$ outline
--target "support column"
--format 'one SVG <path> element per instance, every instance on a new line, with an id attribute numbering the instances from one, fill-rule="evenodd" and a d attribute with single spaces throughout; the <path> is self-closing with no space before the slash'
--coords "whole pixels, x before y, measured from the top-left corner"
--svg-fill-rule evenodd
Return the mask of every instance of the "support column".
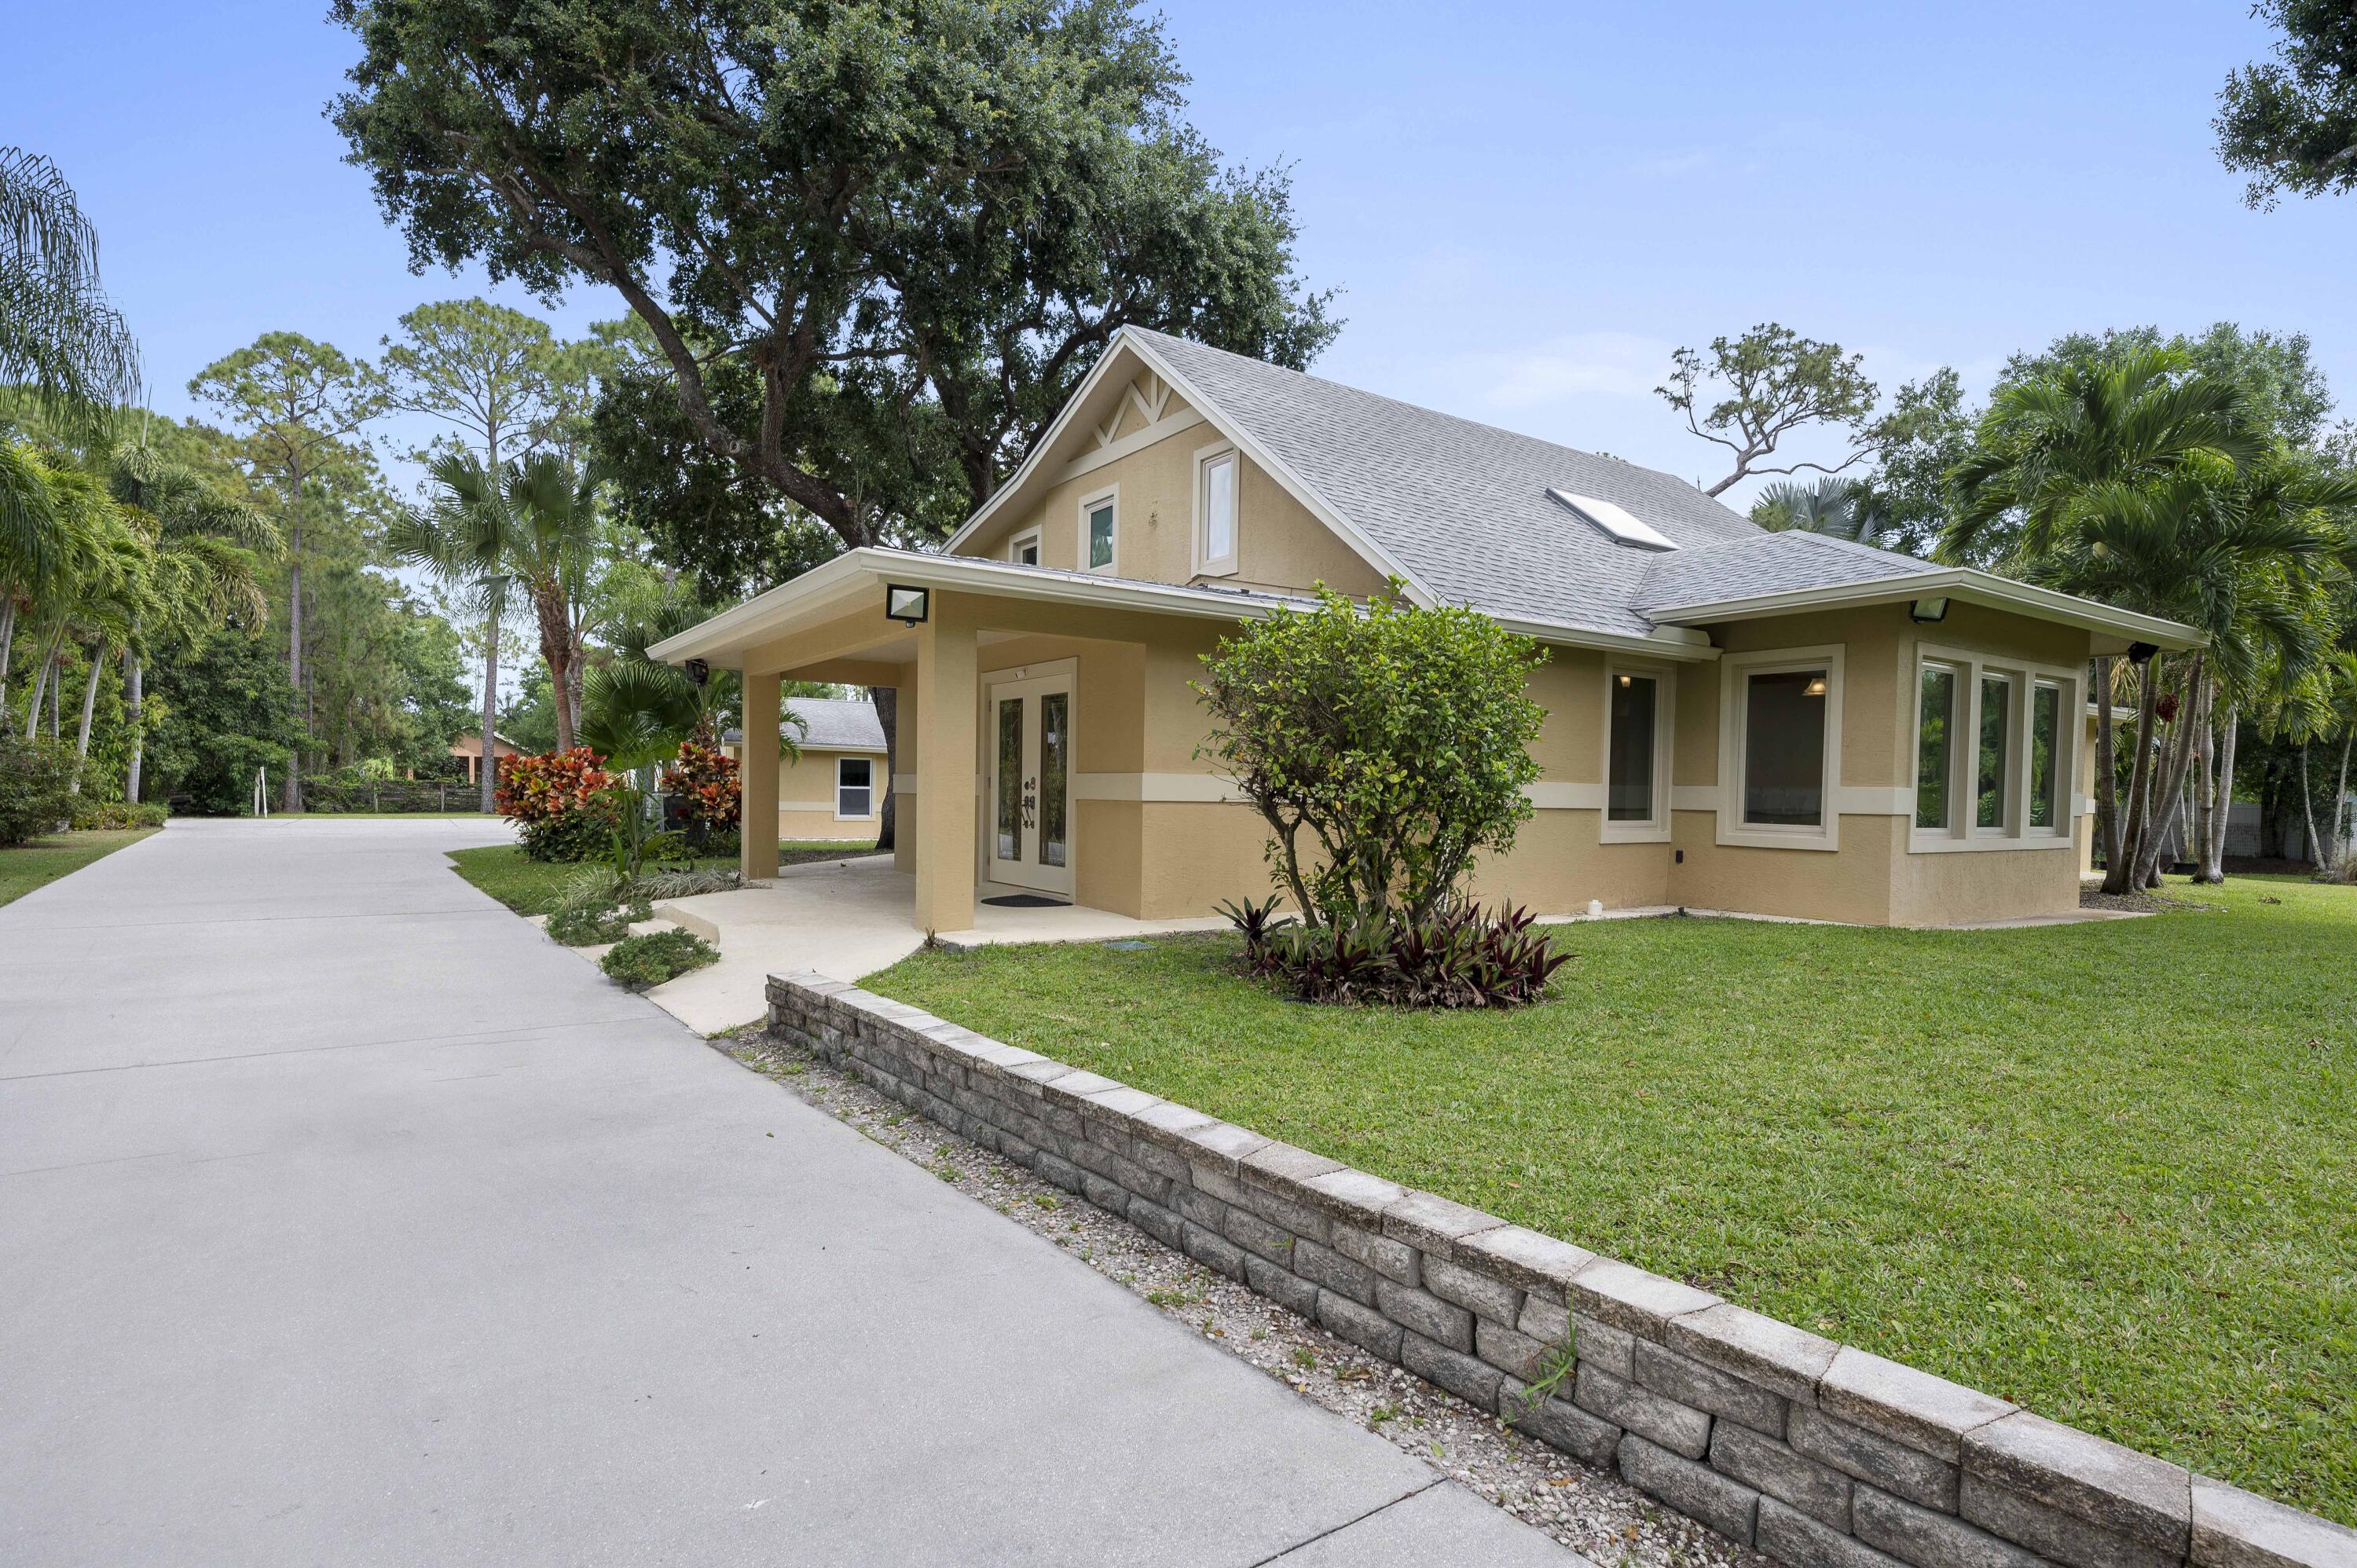
<path id="1" fill-rule="evenodd" d="M 977 814 L 977 644 L 970 603 L 935 592 L 931 618 L 918 628 L 919 811 L 917 815 L 916 924 L 929 934 L 970 929 L 974 923 Z"/>
<path id="2" fill-rule="evenodd" d="M 742 744 L 740 751 L 740 875 L 744 884 L 769 883 L 776 877 L 779 866 L 779 736 L 781 677 L 777 673 L 757 674 L 748 671 L 742 676 Z"/>

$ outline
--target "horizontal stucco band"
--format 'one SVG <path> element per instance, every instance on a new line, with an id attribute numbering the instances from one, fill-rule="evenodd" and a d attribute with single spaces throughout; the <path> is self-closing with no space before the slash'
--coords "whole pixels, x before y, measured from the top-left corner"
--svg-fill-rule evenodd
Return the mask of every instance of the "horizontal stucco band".
<path id="1" fill-rule="evenodd" d="M 1126 1219 L 1159 1240 L 1508 1423 L 1791 1568 L 1933 1568 L 2050 1562 L 2070 1568 L 2346 1568 L 2357 1563 L 2357 1531 L 2019 1410 L 2014 1404 L 1727 1304 L 1714 1294 L 1385 1179 L 813 972 L 770 976 L 768 1027 L 945 1127 Z"/>

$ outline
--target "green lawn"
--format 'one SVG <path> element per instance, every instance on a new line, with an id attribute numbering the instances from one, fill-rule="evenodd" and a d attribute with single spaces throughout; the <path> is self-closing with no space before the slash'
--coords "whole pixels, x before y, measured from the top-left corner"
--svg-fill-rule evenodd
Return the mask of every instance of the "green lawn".
<path id="1" fill-rule="evenodd" d="M 0 905 L 6 904 L 159 830 L 150 828 L 127 830 L 72 832 L 33 840 L 22 845 L 0 849 Z"/>
<path id="2" fill-rule="evenodd" d="M 584 869 L 582 865 L 544 863 L 529 859 L 517 845 L 500 845 L 447 852 L 459 875 L 522 915 L 547 914 L 556 893 Z M 873 853 L 873 844 L 802 842 L 788 842 L 780 845 L 780 865 Z M 688 863 L 699 869 L 735 869 L 737 856 L 697 858 Z"/>
<path id="3" fill-rule="evenodd" d="M 1233 975 L 1230 938 L 1167 939 L 1138 953 L 1090 946 L 922 952 L 868 981 L 873 990 L 1325 1154 L 1711 1289 L 1778 1317 L 2009 1398 L 2046 1414 L 2353 1524 L 2357 1510 L 2357 890 L 2248 877 L 2199 895 L 2224 909 L 2064 928 L 1945 933 L 1684 919 L 1579 925 L 1560 939 L 1575 955 L 1544 1006 L 1505 1015 L 1426 1015 L 1293 1004 Z"/>

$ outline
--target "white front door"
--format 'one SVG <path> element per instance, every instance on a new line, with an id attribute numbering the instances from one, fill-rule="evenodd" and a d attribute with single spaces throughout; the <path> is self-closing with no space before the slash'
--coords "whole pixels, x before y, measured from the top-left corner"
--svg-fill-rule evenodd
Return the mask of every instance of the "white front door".
<path id="1" fill-rule="evenodd" d="M 1070 779 L 1071 757 L 1071 676 L 1062 674 L 996 683 L 987 688 L 988 778 L 985 867 L 990 881 L 1071 897 L 1072 886 Z"/>

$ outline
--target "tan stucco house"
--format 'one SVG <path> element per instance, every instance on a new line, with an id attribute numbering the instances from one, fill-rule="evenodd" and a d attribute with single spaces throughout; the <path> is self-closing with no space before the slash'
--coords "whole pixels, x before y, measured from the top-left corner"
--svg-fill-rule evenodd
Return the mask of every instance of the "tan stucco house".
<path id="1" fill-rule="evenodd" d="M 776 724 L 782 679 L 895 688 L 899 867 L 913 875 L 911 920 L 927 931 L 972 928 L 977 898 L 1029 891 L 1148 920 L 1204 914 L 1220 899 L 1267 890 L 1261 822 L 1194 753 L 1209 725 L 1189 685 L 1203 653 L 1243 618 L 1294 613 L 1315 583 L 1365 596 L 1397 577 L 1419 604 L 1466 603 L 1548 646 L 1531 689 L 1547 710 L 1531 822 L 1510 855 L 1477 869 L 1475 893 L 1549 911 L 1672 906 L 1875 923 L 1954 924 L 2074 909 L 2089 828 L 2086 670 L 2092 654 L 2195 641 L 2188 628 L 2006 579 L 1804 533 L 1769 533 L 1675 477 L 1466 421 L 1161 334 L 1125 328 L 1005 487 L 936 553 L 852 551 L 658 646 L 657 656 L 742 670 L 748 730 Z M 746 870 L 767 876 L 779 770 L 759 754 L 746 758 Z"/>
<path id="2" fill-rule="evenodd" d="M 794 761 L 779 763 L 775 784 L 777 832 L 783 841 L 834 841 L 873 843 L 879 832 L 888 749 L 877 711 L 872 701 L 793 697 L 781 703 L 780 722 L 799 752 Z M 742 765 L 742 730 L 732 728 L 724 734 L 722 749 Z"/>

